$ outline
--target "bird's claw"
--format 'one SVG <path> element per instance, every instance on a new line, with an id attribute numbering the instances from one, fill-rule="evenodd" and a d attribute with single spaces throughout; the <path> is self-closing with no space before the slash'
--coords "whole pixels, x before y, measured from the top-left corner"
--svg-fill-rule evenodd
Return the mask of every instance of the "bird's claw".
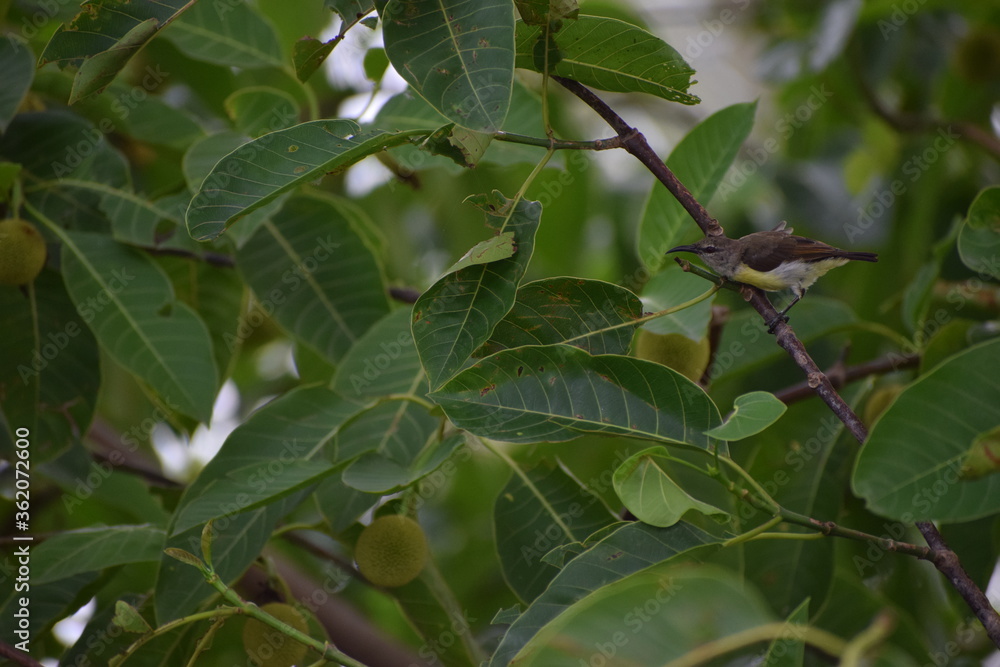
<path id="1" fill-rule="evenodd" d="M 778 322 L 782 322 L 787 323 L 789 320 L 788 316 L 783 314 L 778 314 L 767 323 L 768 327 L 767 334 L 773 334 Z"/>

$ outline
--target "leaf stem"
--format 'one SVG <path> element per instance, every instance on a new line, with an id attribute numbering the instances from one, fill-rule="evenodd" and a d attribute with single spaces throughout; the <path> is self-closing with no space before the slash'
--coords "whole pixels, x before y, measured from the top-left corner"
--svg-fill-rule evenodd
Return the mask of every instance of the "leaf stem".
<path id="1" fill-rule="evenodd" d="M 724 548 L 736 545 L 751 540 L 764 533 L 771 528 L 779 524 L 784 520 L 779 516 L 774 516 L 763 524 L 751 530 L 736 536 L 725 541 L 722 545 Z"/>
<path id="2" fill-rule="evenodd" d="M 831 656 L 837 657 L 843 654 L 849 644 L 834 634 L 814 627 L 784 622 L 772 622 L 742 631 L 704 643 L 679 658 L 666 663 L 663 667 L 695 667 L 730 653 L 761 642 L 778 640 L 799 641 L 810 645 Z"/>
<path id="3" fill-rule="evenodd" d="M 495 140 L 526 145 L 548 148 L 553 148 L 557 150 L 590 150 L 599 151 L 620 148 L 622 144 L 619 137 L 585 141 L 565 140 L 543 138 L 502 131 L 496 131 L 493 136 Z"/>
<path id="4" fill-rule="evenodd" d="M 243 613 L 243 610 L 237 607 L 230 607 L 222 606 L 211 610 L 197 613 L 171 621 L 141 636 L 126 649 L 124 653 L 110 660 L 109 665 L 116 667 L 122 664 L 144 644 L 157 637 L 189 624 L 203 620 L 222 618 Z"/>
<path id="5" fill-rule="evenodd" d="M 704 293 L 684 303 L 631 320 L 596 330 L 592 330 L 568 339 L 563 340 L 562 343 L 567 344 L 596 335 L 622 328 L 638 326 L 646 322 L 678 312 L 694 305 L 712 296 L 720 289 L 721 285 L 717 285 Z"/>

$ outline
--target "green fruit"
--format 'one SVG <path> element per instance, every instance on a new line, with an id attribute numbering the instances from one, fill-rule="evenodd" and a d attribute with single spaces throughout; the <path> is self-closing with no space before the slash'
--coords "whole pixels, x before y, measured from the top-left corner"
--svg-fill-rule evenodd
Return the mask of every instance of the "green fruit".
<path id="1" fill-rule="evenodd" d="M 683 335 L 674 333 L 661 335 L 641 329 L 636 342 L 636 357 L 657 362 L 673 369 L 696 383 L 702 377 L 709 363 L 710 347 L 707 337 L 697 342 Z"/>
<path id="2" fill-rule="evenodd" d="M 905 385 L 899 384 L 889 384 L 874 391 L 867 401 L 864 408 L 863 415 L 863 419 L 866 425 L 871 426 L 905 388 Z"/>
<path id="3" fill-rule="evenodd" d="M 44 265 L 46 257 L 46 244 L 38 230 L 29 222 L 14 218 L 10 218 L 0 221 L 0 285 L 22 285 L 32 282 L 40 272 Z"/>
<path id="4" fill-rule="evenodd" d="M 244 647 L 249 658 L 261 667 L 290 667 L 303 659 L 309 648 L 284 633 L 254 618 L 249 618 L 245 624 L 242 635 Z M 303 633 L 308 633 L 308 625 L 306 620 L 298 610 L 287 604 L 274 602 L 263 605 L 261 610 Z"/>
<path id="5" fill-rule="evenodd" d="M 397 587 L 405 585 L 417 577 L 425 565 L 428 555 L 427 541 L 423 531 L 416 521 L 401 515 L 386 515 L 376 519 L 362 531 L 356 543 L 355 556 L 360 572 L 375 585 L 386 587 Z"/>

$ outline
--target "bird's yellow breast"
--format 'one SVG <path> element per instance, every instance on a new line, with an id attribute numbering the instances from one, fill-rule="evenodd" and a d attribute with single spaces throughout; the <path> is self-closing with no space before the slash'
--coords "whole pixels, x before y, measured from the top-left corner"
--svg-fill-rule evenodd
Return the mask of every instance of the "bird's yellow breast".
<path id="1" fill-rule="evenodd" d="M 849 260 L 841 258 L 830 258 L 812 262 L 797 261 L 785 262 L 768 272 L 762 272 L 751 268 L 745 264 L 741 264 L 734 273 L 732 277 L 736 281 L 751 285 L 767 291 L 779 291 L 784 289 L 805 290 L 810 286 L 821 276 L 831 269 L 844 264 Z"/>

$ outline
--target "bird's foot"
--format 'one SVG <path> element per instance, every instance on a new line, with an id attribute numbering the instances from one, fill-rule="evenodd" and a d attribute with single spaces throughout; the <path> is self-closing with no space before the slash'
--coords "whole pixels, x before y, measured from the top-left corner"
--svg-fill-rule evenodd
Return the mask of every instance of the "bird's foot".
<path id="1" fill-rule="evenodd" d="M 783 313 L 780 313 L 770 320 L 769 320 L 767 324 L 768 328 L 768 334 L 773 334 L 775 329 L 779 322 L 787 323 L 789 320 L 788 316 Z"/>

